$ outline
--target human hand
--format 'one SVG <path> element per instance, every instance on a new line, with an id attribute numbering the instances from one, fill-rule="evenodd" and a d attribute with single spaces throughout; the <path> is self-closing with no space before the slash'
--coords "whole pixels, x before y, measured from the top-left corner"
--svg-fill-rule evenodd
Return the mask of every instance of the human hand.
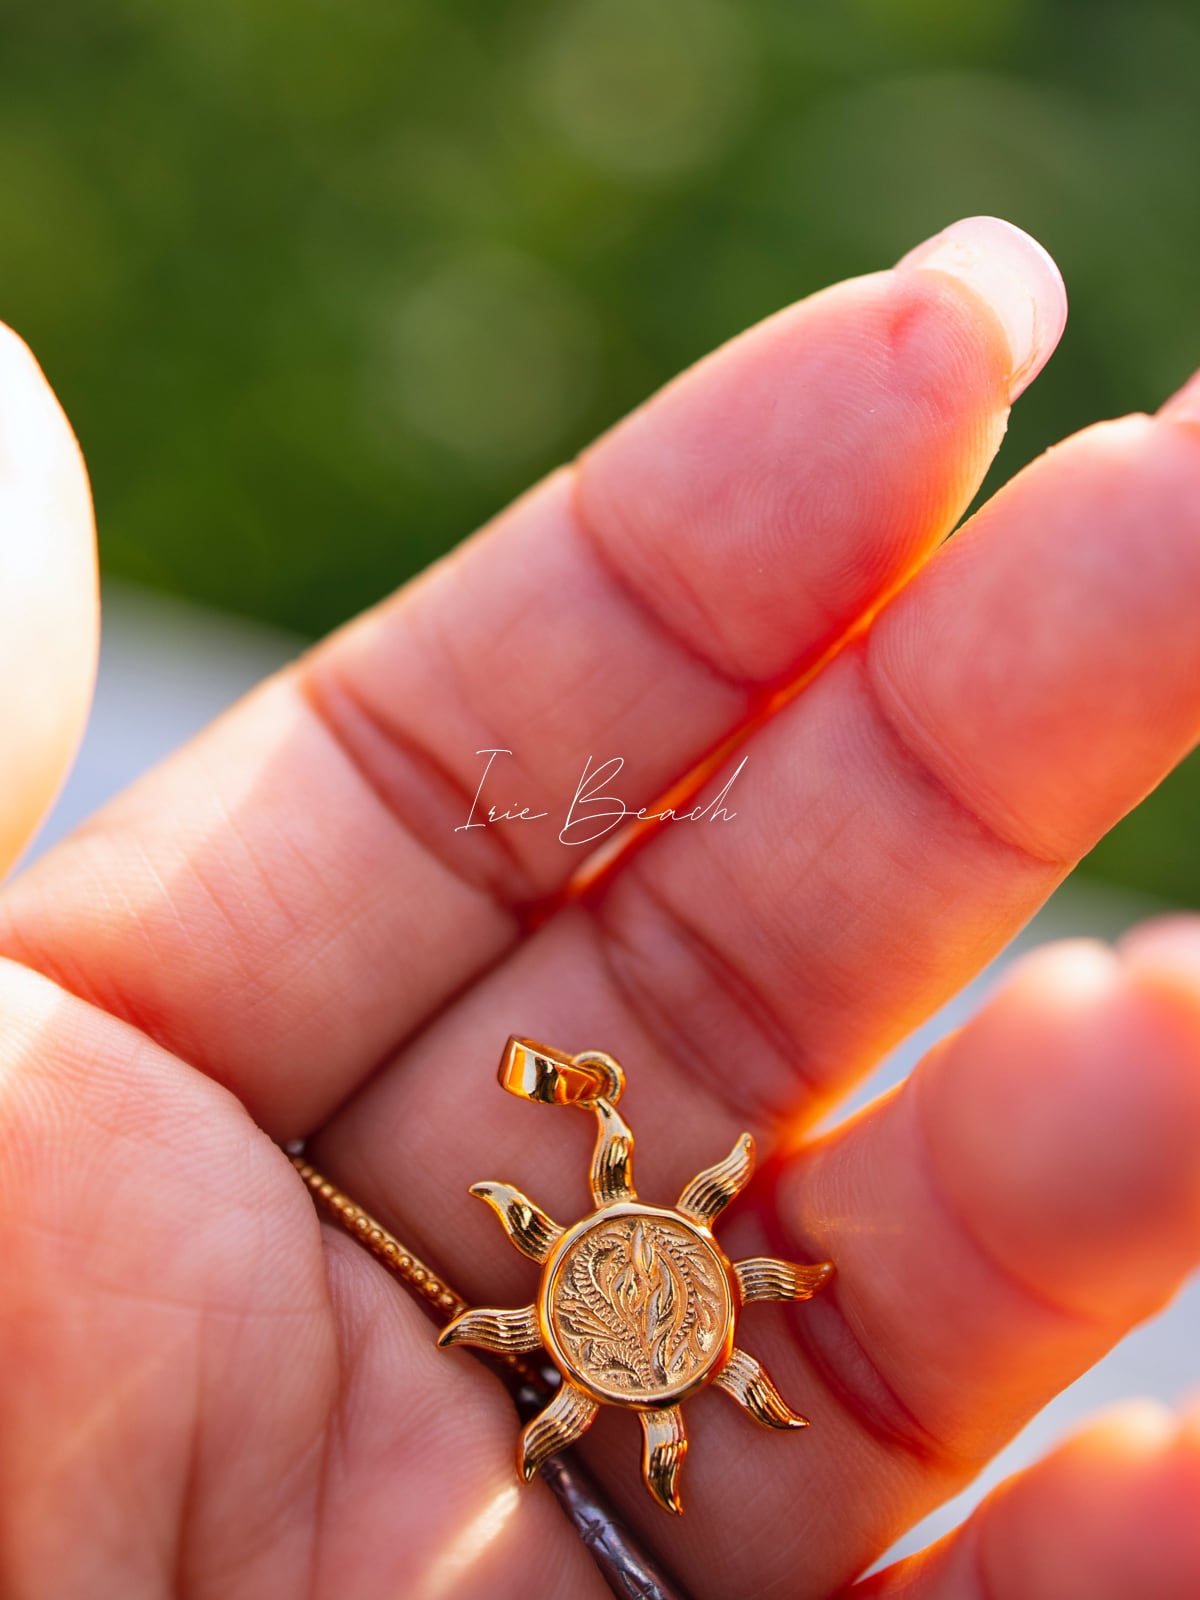
<path id="1" fill-rule="evenodd" d="M 1091 427 L 1019 474 L 942 550 L 998 447 L 1010 402 L 1052 352 L 1066 311 L 1054 268 L 1015 229 L 976 220 L 890 271 L 842 284 L 778 315 L 702 363 L 416 584 L 317 647 L 8 886 L 0 907 L 0 1586 L 7 1597 L 270 1596 L 600 1596 L 603 1586 L 543 1484 L 515 1485 L 513 1409 L 494 1379 L 462 1353 L 438 1353 L 429 1321 L 348 1238 L 321 1226 L 278 1141 L 307 1138 L 314 1161 L 480 1304 L 522 1304 L 534 1278 L 466 1187 L 488 1174 L 513 1180 L 563 1221 L 580 1215 L 589 1126 L 533 1113 L 495 1091 L 491 1068 L 508 1032 L 610 1051 L 627 1065 L 642 1193 L 666 1200 L 748 1126 L 774 1159 L 766 1182 L 721 1222 L 727 1250 L 837 1262 L 836 1283 L 811 1305 L 755 1307 L 741 1332 L 812 1429 L 771 1435 L 714 1392 L 689 1401 L 684 1521 L 668 1519 L 643 1493 L 630 1418 L 603 1416 L 579 1447 L 642 1535 L 696 1596 L 831 1596 L 983 1465 L 1032 1413 L 1173 1293 L 1200 1253 L 1200 923 L 1184 917 L 1145 926 L 1110 950 L 1084 940 L 1039 951 L 895 1093 L 822 1138 L 805 1133 L 881 1056 L 997 952 L 1093 842 L 1187 751 L 1200 729 L 1200 392 L 1194 383 L 1160 413 Z M 1200 1590 L 1200 1426 L 1146 1406 L 1114 1416 L 999 1494 L 932 1555 L 851 1591 L 921 1600 L 1179 1600 Z M 5 340 L 0 371 L 6 630 L 19 602 L 26 629 L 6 665 L 7 855 L 43 805 L 80 725 L 91 661 L 86 491 L 68 433 L 19 344 Z M 729 822 L 665 825 L 582 895 L 557 827 L 586 759 L 621 755 L 632 804 L 648 802 L 747 724 L 753 731 L 702 792 L 746 755 Z M 507 748 L 485 800 L 548 817 L 463 830 L 485 749 Z"/>

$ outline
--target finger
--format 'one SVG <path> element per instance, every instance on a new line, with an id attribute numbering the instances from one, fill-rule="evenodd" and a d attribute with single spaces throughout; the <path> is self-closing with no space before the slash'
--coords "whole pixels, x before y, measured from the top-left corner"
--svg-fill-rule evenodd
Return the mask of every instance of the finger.
<path id="1" fill-rule="evenodd" d="M 1076 940 L 1026 956 L 982 1013 L 930 1055 L 907 1084 L 822 1142 L 782 1180 L 775 1198 L 783 1234 L 772 1242 L 781 1254 L 831 1256 L 839 1270 L 832 1292 L 790 1316 L 799 1364 L 861 1429 L 862 1444 L 837 1463 L 836 1484 L 857 1502 L 827 1529 L 828 1545 L 844 1555 L 862 1507 L 853 1564 L 865 1565 L 909 1523 L 969 1479 L 1034 1412 L 1170 1297 L 1200 1258 L 1200 951 L 1178 944 L 1167 959 Z M 801 1380 L 797 1404 L 808 1405 Z"/>
<path id="2" fill-rule="evenodd" d="M 604 1586 L 543 1485 L 518 1498 L 512 1476 L 513 1405 L 479 1369 L 451 1367 L 435 1349 L 428 1320 L 358 1247 L 341 1235 L 326 1239 L 292 1167 L 226 1092 L 121 1025 L 8 961 L 0 965 L 0 1232 L 0 1541 L 6 1592 L 34 1597 L 175 1592 L 244 1600 L 285 1592 L 348 1597 L 406 1593 L 427 1600 L 565 1593 L 598 1600 Z"/>
<path id="3" fill-rule="evenodd" d="M 1047 1458 L 994 1491 L 966 1524 L 926 1552 L 891 1567 L 851 1590 L 852 1600 L 1130 1600 L 1188 1600 L 1200 1591 L 1200 1415 L 1177 1418 L 1156 1402 L 1132 1402 L 1091 1423 Z"/>
<path id="4" fill-rule="evenodd" d="M 7 1589 L 28 1596 L 150 1592 L 168 1586 L 244 1594 L 271 1580 L 300 1582 L 310 1535 L 290 1506 L 314 1482 L 322 1424 L 336 1392 L 337 1361 L 319 1276 L 320 1257 L 304 1196 L 282 1182 L 284 1160 L 226 1092 L 173 1060 L 130 1028 L 93 1010 L 30 971 L 3 960 L 0 966 L 0 1230 L 0 1364 L 4 1421 L 0 1436 L 0 1536 Z M 280 1340 L 287 1343 L 287 1360 L 273 1362 Z"/>
<path id="5" fill-rule="evenodd" d="M 965 981 L 1018 929 L 1089 845 L 1190 748 L 1200 723 L 1200 440 L 1177 422 L 1129 419 L 1080 434 L 1018 478 L 891 603 L 860 645 L 846 651 L 750 742 L 739 815 L 728 825 L 679 826 L 627 864 L 595 907 L 562 914 L 441 1018 L 322 1132 L 318 1156 L 398 1228 L 416 1230 L 449 1203 L 464 1271 L 487 1262 L 493 1236 L 464 1193 L 481 1176 L 519 1180 L 529 1126 L 520 1106 L 475 1106 L 499 1037 L 515 1030 L 573 1047 L 604 1045 L 635 1070 L 637 1117 L 659 1183 L 678 1192 L 688 1147 L 719 1151 L 748 1123 L 759 1136 L 794 1132 Z M 454 1150 L 418 1152 L 401 1175 L 394 1160 L 398 1142 L 409 1127 L 455 1127 Z M 543 1174 L 547 1209 L 573 1196 L 571 1154 Z M 924 628 L 931 641 L 926 657 L 915 649 Z"/>
<path id="6" fill-rule="evenodd" d="M 562 810 L 590 752 L 623 756 L 647 800 L 748 714 L 768 688 L 812 664 L 841 632 L 924 559 L 972 496 L 1002 433 L 1010 389 L 1045 360 L 1063 324 L 1062 287 L 1039 247 L 1005 224 L 978 220 L 900 270 L 849 282 L 781 314 L 700 365 L 432 574 L 284 675 L 21 881 L 8 900 L 2 946 L 133 1021 L 234 1088 L 267 1127 L 285 1134 L 308 1128 L 449 995 L 511 947 L 520 930 L 519 907 L 561 882 L 579 861 L 544 823 L 465 831 L 485 749 L 511 748 L 485 797 L 538 812 Z"/>
<path id="7" fill-rule="evenodd" d="M 640 1024 L 717 1096 L 751 1117 L 812 1117 L 975 974 L 1010 939 L 1082 855 L 1195 745 L 1200 727 L 1200 428 L 1173 417 L 1129 418 L 1087 430 L 1043 457 L 1005 488 L 887 605 L 868 630 L 736 754 L 747 763 L 730 795 L 733 821 L 676 825 L 630 861 L 596 903 L 605 974 Z"/>
<path id="8" fill-rule="evenodd" d="M 0 324 L 0 686 L 0 877 L 9 868 L 27 843 L 60 787 L 82 735 L 95 674 L 98 618 L 92 512 L 86 472 L 71 430 L 30 351 L 16 335 Z"/>

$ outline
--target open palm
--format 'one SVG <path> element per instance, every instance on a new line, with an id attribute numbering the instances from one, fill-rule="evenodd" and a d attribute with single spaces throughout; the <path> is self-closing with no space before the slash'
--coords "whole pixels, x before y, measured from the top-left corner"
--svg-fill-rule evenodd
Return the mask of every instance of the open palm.
<path id="1" fill-rule="evenodd" d="M 1053 266 L 1015 229 L 977 219 L 881 273 L 840 285 L 780 314 L 702 363 L 427 575 L 283 672 L 5 889 L 0 927 L 0 1592 L 15 1598 L 600 1596 L 605 1589 L 543 1483 L 516 1486 L 512 1404 L 467 1353 L 437 1351 L 428 1319 L 352 1241 L 321 1225 L 279 1142 L 305 1137 L 314 1160 L 480 1305 L 527 1304 L 536 1276 L 467 1187 L 484 1177 L 512 1181 L 564 1223 L 585 1211 L 590 1119 L 521 1106 L 495 1089 L 493 1066 L 510 1031 L 623 1061 L 643 1197 L 667 1204 L 747 1126 L 774 1160 L 721 1225 L 728 1253 L 838 1263 L 833 1286 L 806 1306 L 755 1305 L 738 1332 L 812 1428 L 771 1434 L 714 1392 L 689 1401 L 683 1521 L 666 1517 L 642 1489 L 632 1419 L 604 1413 L 579 1446 L 641 1535 L 696 1597 L 831 1596 L 980 1468 L 1032 1413 L 1173 1293 L 1200 1253 L 1200 929 L 1183 917 L 1135 931 L 1116 952 L 1085 941 L 1041 951 L 900 1089 L 822 1138 L 805 1134 L 874 1063 L 997 952 L 1099 836 L 1188 751 L 1200 728 L 1200 394 L 1078 434 L 1018 476 L 942 549 L 998 448 L 1010 402 L 1051 353 L 1065 310 Z M 999 1600 L 1175 1600 L 1199 1588 L 1200 1426 L 1144 1406 L 1110 1418 L 990 1502 L 948 1544 L 854 1593 Z M 0 367 L 4 844 L 10 860 L 60 773 L 83 716 L 92 638 L 87 492 L 69 434 L 23 347 L 6 336 Z M 603 791 L 645 806 L 742 729 L 741 745 L 700 772 L 702 801 L 746 758 L 720 818 L 664 825 L 580 890 L 581 845 L 559 831 L 587 761 L 625 760 Z M 485 752 L 497 750 L 481 803 L 529 816 L 467 829 Z"/>

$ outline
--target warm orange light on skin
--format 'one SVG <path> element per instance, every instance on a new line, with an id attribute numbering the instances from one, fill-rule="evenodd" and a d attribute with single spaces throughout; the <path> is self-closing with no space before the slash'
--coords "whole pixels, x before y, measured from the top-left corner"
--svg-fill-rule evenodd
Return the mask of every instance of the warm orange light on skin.
<path id="1" fill-rule="evenodd" d="M 765 692 L 755 710 L 746 720 L 662 794 L 645 806 L 646 816 L 614 830 L 570 878 L 560 893 L 528 911 L 527 924 L 535 929 L 564 904 L 578 899 L 595 889 L 670 821 L 663 820 L 663 813 L 683 813 L 695 803 L 703 789 L 727 761 L 787 704 L 798 696 L 851 643 L 865 632 L 876 614 L 913 573 L 906 571 L 894 588 L 867 613 L 859 617 L 826 651 L 794 678 Z"/>

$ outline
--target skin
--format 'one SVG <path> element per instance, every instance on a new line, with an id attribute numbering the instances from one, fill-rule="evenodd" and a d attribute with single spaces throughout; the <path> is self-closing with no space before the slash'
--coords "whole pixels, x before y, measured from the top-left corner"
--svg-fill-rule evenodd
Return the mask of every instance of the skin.
<path id="1" fill-rule="evenodd" d="M 697 1596 L 1185 1597 L 1200 1585 L 1197 1423 L 1144 1408 L 1106 1420 L 1004 1489 L 935 1552 L 853 1588 L 858 1576 L 898 1534 L 967 1481 L 1034 1411 L 1172 1294 L 1200 1257 L 1200 920 L 1148 923 L 1111 949 L 1083 940 L 1038 951 L 898 1090 L 820 1138 L 808 1131 L 874 1062 L 998 951 L 1090 846 L 1188 751 L 1200 729 L 1200 427 L 1193 402 L 1087 429 L 1027 468 L 942 549 L 998 447 L 1019 373 L 1001 319 L 960 280 L 911 266 L 842 284 L 786 311 L 708 359 L 415 583 L 307 654 L 5 888 L 0 920 L 0 1591 L 15 1597 L 599 1597 L 606 1593 L 542 1483 L 516 1488 L 508 1397 L 467 1354 L 436 1352 L 429 1321 L 351 1241 L 322 1227 L 277 1142 L 305 1136 L 317 1162 L 482 1305 L 527 1303 L 535 1276 L 466 1187 L 487 1176 L 515 1181 L 564 1224 L 581 1214 L 590 1122 L 503 1097 L 491 1074 L 507 1032 L 609 1050 L 626 1064 L 641 1193 L 665 1202 L 748 1126 L 768 1158 L 764 1178 L 720 1223 L 725 1250 L 837 1261 L 836 1284 L 812 1305 L 747 1311 L 743 1339 L 814 1425 L 803 1436 L 766 1434 L 716 1393 L 689 1401 L 684 1522 L 669 1520 L 643 1494 L 630 1418 L 601 1417 L 582 1449 L 631 1521 Z M 90 511 L 74 441 L 27 352 L 7 334 L 0 369 L 4 665 L 23 693 L 2 702 L 8 862 L 48 802 L 78 738 L 90 688 L 95 626 Z M 580 858 L 543 825 L 461 832 L 485 747 L 512 747 L 505 783 L 532 810 L 562 808 L 586 753 L 622 753 L 636 805 L 650 801 L 737 728 L 749 728 L 735 824 L 660 829 L 583 896 L 569 889 Z"/>

